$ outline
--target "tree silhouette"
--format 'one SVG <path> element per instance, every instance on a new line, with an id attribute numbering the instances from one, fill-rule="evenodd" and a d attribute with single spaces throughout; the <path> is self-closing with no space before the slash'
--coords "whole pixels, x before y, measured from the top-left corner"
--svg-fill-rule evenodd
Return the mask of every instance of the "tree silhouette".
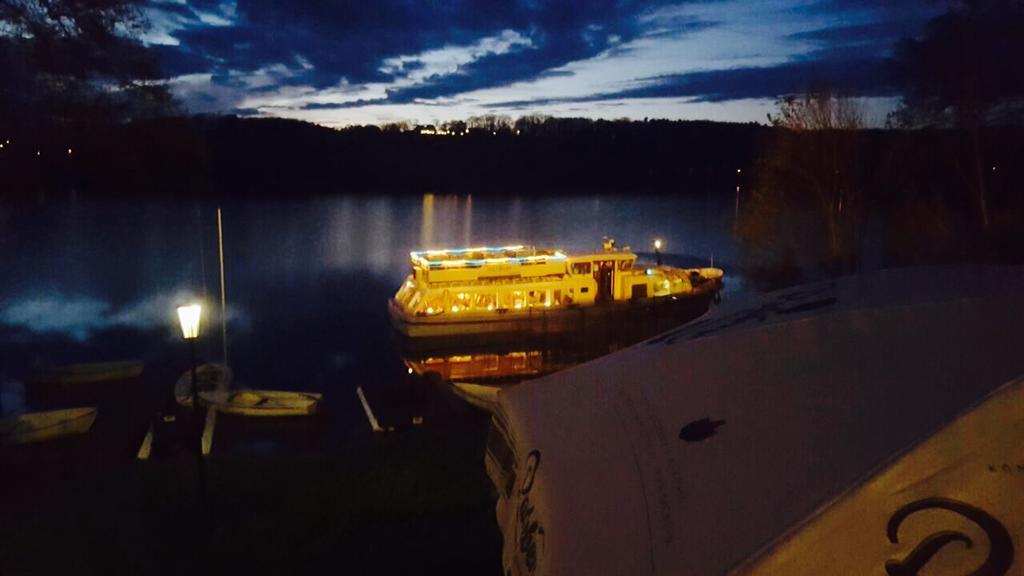
<path id="1" fill-rule="evenodd" d="M 761 155 L 757 179 L 739 226 L 739 235 L 753 261 L 771 268 L 801 267 L 793 260 L 804 260 L 803 265 L 818 264 L 835 271 L 849 271 L 856 248 L 859 226 L 863 217 L 865 185 L 858 165 L 862 155 L 862 113 L 852 100 L 836 95 L 826 88 L 799 96 L 788 96 L 778 103 L 778 115 L 769 115 L 769 120 L 777 129 Z"/>
<path id="2" fill-rule="evenodd" d="M 0 106 L 3 112 L 3 122 L 24 128 L 35 128 L 48 125 L 64 126 L 108 122 L 120 122 L 163 115 L 175 109 L 167 88 L 159 81 L 160 71 L 156 60 L 138 39 L 148 26 L 139 8 L 140 0 L 1 0 L 0 5 L 0 67 L 5 81 L 0 86 Z"/>
<path id="3" fill-rule="evenodd" d="M 981 126 L 1024 123 L 1024 70 L 1016 59 L 1024 52 L 1024 4 L 1018 0 L 967 0 L 930 22 L 924 35 L 919 39 L 906 39 L 898 46 L 895 60 L 904 82 L 904 95 L 900 108 L 889 117 L 892 125 L 906 128 L 929 127 L 955 127 L 963 130 L 966 138 L 964 154 L 968 167 L 963 170 L 976 199 L 983 229 L 988 230 L 990 222 L 988 194 L 984 170 L 987 165 Z"/>

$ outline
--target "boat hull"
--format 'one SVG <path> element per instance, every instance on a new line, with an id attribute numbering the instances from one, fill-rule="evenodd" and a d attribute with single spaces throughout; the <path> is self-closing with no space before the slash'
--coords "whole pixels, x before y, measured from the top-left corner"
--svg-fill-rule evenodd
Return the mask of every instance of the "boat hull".
<path id="1" fill-rule="evenodd" d="M 70 435 L 83 434 L 89 431 L 95 420 L 98 412 L 97 408 L 73 408 L 67 409 L 21 414 L 5 418 L 0 421 L 0 439 L 5 444 L 26 444 L 44 441 Z"/>
<path id="2" fill-rule="evenodd" d="M 118 362 L 79 364 L 41 369 L 34 373 L 31 379 L 33 383 L 44 384 L 85 384 L 133 379 L 139 377 L 143 371 L 144 365 L 142 361 L 124 361 Z"/>
<path id="3" fill-rule="evenodd" d="M 263 390 L 245 390 L 236 392 L 220 391 L 208 391 L 199 393 L 200 404 L 224 413 L 237 415 L 266 417 L 305 416 L 315 413 L 321 398 L 320 394 L 315 393 Z"/>
<path id="4" fill-rule="evenodd" d="M 586 306 L 570 306 L 556 309 L 544 308 L 531 308 L 524 312 L 510 312 L 490 317 L 411 317 L 393 300 L 389 300 L 389 313 L 393 326 L 403 339 L 405 347 L 412 349 L 446 348 L 456 343 L 479 344 L 516 341 L 525 338 L 553 335 L 567 336 L 604 330 L 653 334 L 659 329 L 667 329 L 698 317 L 708 310 L 718 290 L 718 286 L 686 295 L 639 299 Z"/>

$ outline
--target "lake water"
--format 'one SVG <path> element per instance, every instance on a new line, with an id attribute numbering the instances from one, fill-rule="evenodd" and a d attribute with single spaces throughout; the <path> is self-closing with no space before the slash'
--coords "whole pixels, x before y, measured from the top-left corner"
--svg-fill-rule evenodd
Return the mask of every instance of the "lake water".
<path id="1" fill-rule="evenodd" d="M 678 197 L 625 195 L 596 197 L 346 196 L 230 202 L 222 204 L 228 311 L 227 352 L 238 383 L 259 388 L 304 389 L 325 392 L 325 400 L 342 388 L 348 395 L 356 384 L 370 391 L 409 386 L 404 367 L 392 345 L 385 303 L 409 271 L 408 253 L 415 249 L 518 243 L 559 246 L 569 251 L 594 250 L 606 235 L 650 258 L 649 247 L 655 237 L 664 240 L 667 263 L 706 265 L 711 261 L 727 270 L 726 299 L 744 291 L 741 276 L 730 266 L 737 261 L 737 246 L 732 236 L 732 194 Z M 176 331 L 175 306 L 198 296 L 208 305 L 200 357 L 218 362 L 221 356 L 216 204 L 199 201 L 149 200 L 134 202 L 81 201 L 0 207 L 0 265 L 5 279 L 0 286 L 0 374 L 5 412 L 22 403 L 20 384 L 33 367 L 140 357 L 150 366 L 164 366 L 170 380 L 188 361 Z"/>

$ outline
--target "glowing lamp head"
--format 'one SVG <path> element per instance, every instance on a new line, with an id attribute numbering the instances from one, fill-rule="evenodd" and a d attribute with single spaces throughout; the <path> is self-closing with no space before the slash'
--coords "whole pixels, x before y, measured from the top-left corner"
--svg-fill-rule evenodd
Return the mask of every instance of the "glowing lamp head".
<path id="1" fill-rule="evenodd" d="M 661 239 L 655 239 L 653 244 L 655 249 L 655 250 L 659 250 L 663 247 L 663 243 Z"/>
<path id="2" fill-rule="evenodd" d="M 181 327 L 183 338 L 189 340 L 197 338 L 199 334 L 201 313 L 201 304 L 190 304 L 192 305 L 181 306 L 177 308 L 179 320 Z"/>

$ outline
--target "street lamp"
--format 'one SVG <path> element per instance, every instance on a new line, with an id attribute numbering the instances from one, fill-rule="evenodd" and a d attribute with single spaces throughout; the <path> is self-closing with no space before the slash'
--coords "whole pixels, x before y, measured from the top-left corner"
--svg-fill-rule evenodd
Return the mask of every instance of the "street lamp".
<path id="1" fill-rule="evenodd" d="M 192 304 L 178 307 L 177 310 L 183 337 L 189 344 L 191 367 L 191 372 L 193 403 L 194 408 L 198 413 L 197 383 L 195 350 L 195 340 L 198 339 L 199 333 L 201 313 L 201 304 Z"/>
<path id="2" fill-rule="evenodd" d="M 198 338 L 200 332 L 201 305 L 196 303 L 178 307 L 177 311 L 183 338 L 189 343 L 191 370 L 193 411 L 198 424 L 200 411 L 199 407 L 195 347 L 195 342 Z M 197 434 L 197 446 L 200 498 L 205 504 L 206 492 L 205 469 L 203 458 L 201 434 Z"/>
<path id="3" fill-rule="evenodd" d="M 656 259 L 656 263 L 659 267 L 662 265 L 661 250 L 663 243 L 661 239 L 655 239 L 653 245 Z"/>

